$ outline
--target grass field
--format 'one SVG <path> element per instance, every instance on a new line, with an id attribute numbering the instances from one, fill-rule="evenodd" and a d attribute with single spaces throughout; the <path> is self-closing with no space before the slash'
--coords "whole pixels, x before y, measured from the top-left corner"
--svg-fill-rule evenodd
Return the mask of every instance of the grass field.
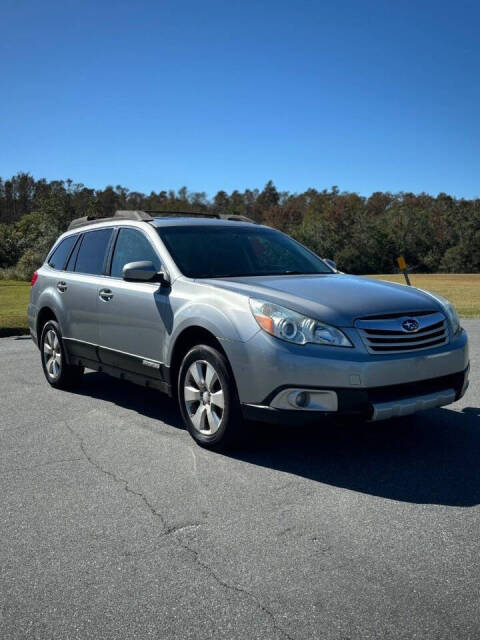
<path id="1" fill-rule="evenodd" d="M 452 302 L 456 307 L 458 312 L 461 317 L 480 317 L 480 274 L 410 274 L 410 280 L 412 285 L 416 287 L 440 294 Z M 386 275 L 374 275 L 368 277 L 405 284 L 405 280 L 403 275 L 391 274 Z"/>
<path id="2" fill-rule="evenodd" d="M 29 299 L 30 287 L 30 283 L 19 281 L 4 281 L 0 280 L 0 337 L 11 335 L 19 335 L 24 333 L 28 333 L 27 314 L 27 308 Z"/>
<path id="3" fill-rule="evenodd" d="M 413 286 L 432 291 L 445 297 L 454 303 L 461 317 L 480 317 L 480 274 L 412 274 L 410 278 Z M 28 282 L 14 281 L 0 281 L 0 337 L 28 333 L 28 328 L 26 311 L 28 303 L 30 286 Z M 404 278 L 400 275 L 390 274 L 369 276 L 378 279 L 404 283 Z"/>

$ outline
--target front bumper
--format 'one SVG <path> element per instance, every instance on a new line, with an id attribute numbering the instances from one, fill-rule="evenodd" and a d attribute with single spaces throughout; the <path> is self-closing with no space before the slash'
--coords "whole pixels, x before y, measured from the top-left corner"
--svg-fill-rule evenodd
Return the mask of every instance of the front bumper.
<path id="1" fill-rule="evenodd" d="M 361 419 L 373 421 L 405 416 L 424 410 L 447 405 L 461 398 L 468 388 L 469 365 L 464 371 L 447 376 L 406 384 L 360 390 L 338 389 L 330 389 L 336 392 L 338 399 L 338 411 L 334 412 L 277 409 L 270 406 L 271 398 L 276 396 L 281 389 L 276 389 L 260 404 L 242 404 L 243 417 L 248 420 L 296 425 L 314 423 L 329 417 L 357 417 Z"/>
<path id="2" fill-rule="evenodd" d="M 331 347 L 311 344 L 295 345 L 277 339 L 260 330 L 253 338 L 246 342 L 223 340 L 222 344 L 232 367 L 241 404 L 264 405 L 266 399 L 277 389 L 291 387 L 322 389 L 341 389 L 347 396 L 349 392 L 364 392 L 370 389 L 395 386 L 439 378 L 465 371 L 469 361 L 467 337 L 465 331 L 445 345 L 420 352 L 374 355 L 367 352 L 356 331 L 343 329 L 355 345 L 355 348 Z"/>

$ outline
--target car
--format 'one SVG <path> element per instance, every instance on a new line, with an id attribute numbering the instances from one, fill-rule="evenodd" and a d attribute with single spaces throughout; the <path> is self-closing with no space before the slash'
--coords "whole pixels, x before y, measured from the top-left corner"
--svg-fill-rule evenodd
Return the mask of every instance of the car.
<path id="1" fill-rule="evenodd" d="M 320 422 L 327 417 L 352 416 L 361 420 L 381 420 L 449 404 L 462 397 L 468 385 L 469 360 L 467 336 L 451 303 L 441 297 L 413 287 L 340 273 L 333 262 L 321 258 L 286 234 L 240 216 L 119 211 L 109 219 L 77 218 L 53 246 L 44 263 L 33 276 L 28 314 L 30 332 L 39 349 L 46 381 L 56 389 L 68 389 L 79 383 L 85 369 L 92 369 L 166 393 L 177 399 L 185 426 L 199 445 L 215 449 L 231 446 L 251 430 L 245 427 L 262 421 L 298 425 Z"/>

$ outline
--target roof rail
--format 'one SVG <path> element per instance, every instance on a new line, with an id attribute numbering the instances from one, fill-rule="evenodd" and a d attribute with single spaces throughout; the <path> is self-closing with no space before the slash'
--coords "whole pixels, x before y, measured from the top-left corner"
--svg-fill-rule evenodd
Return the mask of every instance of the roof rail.
<path id="1" fill-rule="evenodd" d="M 104 217 L 99 218 L 91 216 L 86 216 L 72 220 L 68 228 L 70 230 L 89 225 L 97 224 L 108 221 L 129 220 L 145 221 L 149 222 L 153 220 L 151 214 L 157 214 L 160 216 L 198 217 L 205 217 L 235 221 L 239 221 L 257 224 L 254 220 L 245 216 L 237 214 L 227 214 L 204 212 L 168 211 L 163 211 L 147 210 L 143 211 L 139 210 L 117 210 L 113 217 Z"/>
<path id="2" fill-rule="evenodd" d="M 248 222 L 254 224 L 258 224 L 256 221 L 246 216 L 239 214 L 219 214 L 219 217 L 223 219 L 234 221 L 239 221 Z"/>
<path id="3" fill-rule="evenodd" d="M 159 217 L 164 216 L 194 217 L 206 217 L 219 218 L 220 214 L 216 213 L 204 212 L 180 211 L 174 211 L 166 210 L 168 211 L 158 210 L 145 210 L 146 213 L 151 214 L 157 214 Z"/>
<path id="4" fill-rule="evenodd" d="M 120 219 L 127 220 L 152 221 L 152 217 L 147 212 L 138 210 L 137 211 L 131 210 L 117 210 L 113 217 L 108 217 L 98 218 L 91 216 L 86 216 L 72 220 L 67 230 L 69 230 L 84 226 L 97 224 L 108 221 L 116 221 Z"/>
<path id="5" fill-rule="evenodd" d="M 151 214 L 158 214 L 159 217 L 165 216 L 192 217 L 206 217 L 226 220 L 247 222 L 257 224 L 256 221 L 243 215 L 232 213 L 228 214 L 205 212 L 179 211 L 146 210 L 146 213 Z"/>

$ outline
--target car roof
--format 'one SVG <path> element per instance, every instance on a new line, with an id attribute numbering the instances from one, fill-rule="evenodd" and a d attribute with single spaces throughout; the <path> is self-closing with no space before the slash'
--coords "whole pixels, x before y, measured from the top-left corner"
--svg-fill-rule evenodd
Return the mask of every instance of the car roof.
<path id="1" fill-rule="evenodd" d="M 273 230 L 268 226 L 249 222 L 228 220 L 215 218 L 187 217 L 179 217 L 156 217 L 149 221 L 121 219 L 117 220 L 113 219 L 97 220 L 85 224 L 68 230 L 59 236 L 55 245 L 57 244 L 59 240 L 71 235 L 79 234 L 112 227 L 124 226 L 141 228 L 152 227 L 157 229 L 166 228 L 192 227 L 199 228 L 222 228 L 251 229 L 253 225 L 254 229 Z"/>

